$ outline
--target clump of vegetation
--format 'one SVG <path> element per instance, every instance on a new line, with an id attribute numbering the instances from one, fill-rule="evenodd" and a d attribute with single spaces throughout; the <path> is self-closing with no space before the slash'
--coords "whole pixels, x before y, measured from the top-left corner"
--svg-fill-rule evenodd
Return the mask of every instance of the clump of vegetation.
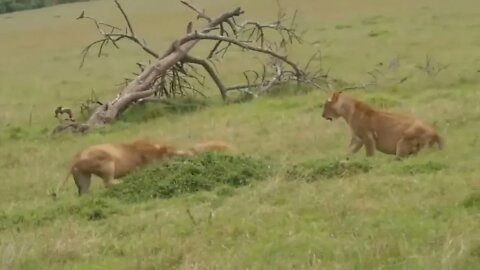
<path id="1" fill-rule="evenodd" d="M 367 162 L 353 161 L 343 162 L 339 160 L 334 161 L 314 160 L 309 161 L 296 164 L 287 170 L 286 174 L 289 179 L 296 180 L 304 180 L 307 182 L 311 182 L 316 181 L 322 178 L 330 179 L 329 178 L 349 176 L 368 172 L 372 168 L 370 164 L 366 163 Z"/>
<path id="2" fill-rule="evenodd" d="M 69 214 L 73 213 L 82 218 L 89 220 L 99 220 L 104 219 L 113 214 L 118 213 L 119 209 L 116 206 L 115 202 L 102 198 L 98 198 L 93 196 L 91 198 L 87 198 L 80 203 L 73 206 L 68 207 L 59 212 L 61 212 L 65 214 Z"/>
<path id="3" fill-rule="evenodd" d="M 352 28 L 352 26 L 350 25 L 337 25 L 336 24 L 335 29 L 339 30 Z"/>
<path id="4" fill-rule="evenodd" d="M 368 34 L 369 37 L 376 37 L 389 34 L 391 32 L 387 31 L 383 30 L 385 31 L 370 31 Z"/>
<path id="5" fill-rule="evenodd" d="M 433 173 L 446 169 L 447 167 L 445 164 L 431 161 L 429 161 L 425 163 L 418 163 L 410 164 L 406 165 L 401 168 L 401 174 L 408 174 L 412 175 L 417 174 L 426 174 Z"/>
<path id="6" fill-rule="evenodd" d="M 174 98 L 160 102 L 152 102 L 130 107 L 124 114 L 120 116 L 119 120 L 125 122 L 133 122 L 131 123 L 145 122 L 149 120 L 167 115 L 180 115 L 189 113 L 197 111 L 206 107 L 208 104 L 207 100 L 189 96 Z"/>
<path id="7" fill-rule="evenodd" d="M 202 154 L 194 158 L 174 158 L 162 163 L 157 163 L 137 170 L 126 177 L 123 183 L 105 191 L 106 196 L 113 197 L 126 202 L 138 202 L 156 198 L 168 198 L 180 195 L 204 190 L 208 191 L 225 185 L 233 187 L 238 187 L 247 185 L 255 181 L 265 179 L 271 171 L 268 162 L 243 155 L 230 155 L 223 153 L 211 152 Z"/>
<path id="8" fill-rule="evenodd" d="M 467 196 L 462 203 L 462 206 L 466 208 L 473 208 L 480 209 L 480 192 L 474 192 Z"/>
<path id="9" fill-rule="evenodd" d="M 365 25 L 374 25 L 384 23 L 394 22 L 392 21 L 395 19 L 381 15 L 379 15 L 375 16 L 369 17 L 363 20 L 362 19 L 362 24 Z"/>
<path id="10" fill-rule="evenodd" d="M 470 255 L 474 257 L 478 260 L 480 261 L 480 242 L 473 245 L 473 246 L 470 250 Z"/>
<path id="11" fill-rule="evenodd" d="M 66 217 L 75 217 L 91 221 L 104 219 L 113 214 L 117 213 L 119 210 L 114 202 L 110 200 L 93 196 L 87 196 L 69 203 L 64 203 L 60 205 L 53 205 L 53 207 L 29 209 L 22 209 L 8 212 L 4 211 L 0 211 L 0 231 L 14 227 L 19 228 L 29 226 L 40 226 L 52 221 Z"/>

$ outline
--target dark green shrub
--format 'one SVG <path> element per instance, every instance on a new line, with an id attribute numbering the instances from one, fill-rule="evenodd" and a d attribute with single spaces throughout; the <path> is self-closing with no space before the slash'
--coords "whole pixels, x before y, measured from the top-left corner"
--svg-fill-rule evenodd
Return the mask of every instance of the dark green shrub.
<path id="1" fill-rule="evenodd" d="M 480 192 L 474 192 L 467 196 L 462 203 L 462 206 L 466 208 L 473 208 L 480 209 Z"/>
<path id="2" fill-rule="evenodd" d="M 157 198 L 168 198 L 186 193 L 190 193 L 203 190 L 209 191 L 221 186 L 226 186 L 237 187 L 247 185 L 255 181 L 264 179 L 269 175 L 270 167 L 266 162 L 243 155 L 229 155 L 217 152 L 204 153 L 192 159 L 175 158 L 162 163 L 158 163 L 139 169 L 127 176 L 122 184 L 117 185 L 110 189 L 105 191 L 106 196 L 113 197 L 125 202 L 137 202 Z"/>

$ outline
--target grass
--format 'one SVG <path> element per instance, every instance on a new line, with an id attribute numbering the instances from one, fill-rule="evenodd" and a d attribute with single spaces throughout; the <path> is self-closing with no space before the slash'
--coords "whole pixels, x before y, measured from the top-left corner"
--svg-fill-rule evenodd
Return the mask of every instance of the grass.
<path id="1" fill-rule="evenodd" d="M 280 1 L 288 10 L 299 9 L 299 23 L 307 29 L 308 41 L 317 41 L 322 51 L 323 67 L 330 70 L 330 75 L 354 84 L 366 83 L 373 78 L 366 73 L 378 68 L 384 75 L 377 75 L 377 87 L 355 90 L 353 94 L 379 107 L 415 114 L 436 126 L 445 138 L 446 148 L 441 152 L 427 151 L 405 161 L 396 161 L 390 156 L 380 154 L 366 159 L 363 149 L 348 163 L 342 163 L 349 139 L 348 129 L 342 121 L 328 122 L 321 118 L 322 104 L 328 93 L 319 90 L 271 96 L 248 102 L 222 105 L 212 83 L 207 80 L 209 98 L 205 100 L 180 100 L 169 106 L 136 108 L 113 126 L 84 136 L 67 135 L 56 138 L 49 137 L 50 128 L 56 124 L 52 111 L 59 105 L 77 108 L 94 90 L 101 100 L 114 96 L 121 80 L 135 70 L 134 62 L 147 60 L 143 53 L 122 42 L 120 50 L 107 48 L 108 57 L 90 56 L 83 69 L 78 69 L 81 49 L 97 36 L 92 25 L 74 20 L 82 10 L 107 22 L 122 20 L 110 0 L 62 5 L 36 10 L 0 15 L 1 56 L 0 75 L 0 167 L 2 187 L 0 191 L 0 269 L 468 269 L 480 268 L 479 156 L 475 153 L 479 146 L 479 120 L 478 33 L 480 3 L 472 0 L 440 1 L 321 0 L 317 1 Z M 169 197 L 128 203 L 112 197 L 104 197 L 101 181 L 94 179 L 92 196 L 79 199 L 72 180 L 54 202 L 47 192 L 64 178 L 72 155 L 81 148 L 95 143 L 128 141 L 140 137 L 158 138 L 182 147 L 208 139 L 221 139 L 232 143 L 250 160 L 267 160 L 274 170 L 259 181 L 236 187 L 225 185 Z M 193 18 L 191 13 L 174 1 L 123 1 L 123 5 L 139 34 L 160 51 L 170 45 L 171 39 L 184 33 L 184 24 Z M 196 2 L 214 15 L 241 4 L 249 18 L 267 21 L 275 18 L 274 1 L 228 0 L 220 3 Z M 239 72 L 250 63 L 239 54 L 235 54 L 217 67 L 227 84 L 236 84 L 243 78 Z M 451 65 L 436 76 L 430 76 L 416 67 L 424 64 L 427 53 L 435 62 Z M 306 50 L 293 52 L 294 59 L 308 59 Z M 389 69 L 391 59 L 399 58 L 398 66 Z M 188 169 L 177 164 L 180 175 L 189 173 Z M 230 172 L 241 172 L 245 167 L 228 167 Z M 199 47 L 195 53 L 203 55 L 205 47 Z M 398 78 L 409 77 L 399 85 Z"/>
<path id="2" fill-rule="evenodd" d="M 312 182 L 321 179 L 328 179 L 336 177 L 347 177 L 353 175 L 370 171 L 371 167 L 368 163 L 355 161 L 356 162 L 343 162 L 338 160 L 334 161 L 322 160 L 313 160 L 305 162 L 295 164 L 290 168 L 286 171 L 287 178 L 295 180 L 300 179 L 304 179 L 308 182 Z"/>
<path id="3" fill-rule="evenodd" d="M 234 156 L 216 153 L 207 153 L 201 155 L 196 159 L 174 159 L 162 164 L 156 164 L 140 169 L 125 177 L 124 184 L 116 186 L 106 192 L 106 196 L 116 198 L 124 202 L 139 202 L 152 199 L 161 198 L 169 198 L 181 195 L 187 193 L 194 193 L 200 191 L 211 191 L 221 187 L 220 193 L 224 194 L 228 194 L 231 187 L 238 187 L 252 184 L 252 180 L 263 180 L 269 176 L 269 169 L 271 165 L 261 160 L 257 160 L 246 156 Z"/>

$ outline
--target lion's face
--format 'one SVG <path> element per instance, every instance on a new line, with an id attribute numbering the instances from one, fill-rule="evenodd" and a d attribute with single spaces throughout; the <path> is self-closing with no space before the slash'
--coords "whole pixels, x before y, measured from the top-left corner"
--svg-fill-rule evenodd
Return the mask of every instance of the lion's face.
<path id="1" fill-rule="evenodd" d="M 340 117 L 339 107 L 337 103 L 338 102 L 339 94 L 342 92 L 334 92 L 325 102 L 322 117 L 330 121 L 332 121 Z"/>

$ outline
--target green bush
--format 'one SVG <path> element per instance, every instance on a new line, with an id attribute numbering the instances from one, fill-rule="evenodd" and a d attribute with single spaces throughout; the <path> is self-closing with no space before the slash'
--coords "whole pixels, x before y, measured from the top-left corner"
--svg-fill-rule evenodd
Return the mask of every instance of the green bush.
<path id="1" fill-rule="evenodd" d="M 124 178 L 124 182 L 105 191 L 106 196 L 113 197 L 126 202 L 138 202 L 156 198 L 168 198 L 186 193 L 190 193 L 203 190 L 207 191 L 212 190 L 218 187 L 225 189 L 225 186 L 237 187 L 247 185 L 255 181 L 264 179 L 269 175 L 270 167 L 265 161 L 256 159 L 243 155 L 230 155 L 218 152 L 211 152 L 202 154 L 194 158 L 175 158 L 162 163 L 157 163 L 137 170 Z"/>
<path id="2" fill-rule="evenodd" d="M 312 182 L 324 178 L 329 179 L 329 178 L 350 176 L 352 175 L 369 172 L 372 167 L 367 162 L 351 161 L 344 162 L 337 160 L 333 161 L 323 160 L 312 160 L 310 161 L 303 162 L 294 165 L 286 171 L 287 178 L 291 180 L 304 180 L 308 182 Z"/>

